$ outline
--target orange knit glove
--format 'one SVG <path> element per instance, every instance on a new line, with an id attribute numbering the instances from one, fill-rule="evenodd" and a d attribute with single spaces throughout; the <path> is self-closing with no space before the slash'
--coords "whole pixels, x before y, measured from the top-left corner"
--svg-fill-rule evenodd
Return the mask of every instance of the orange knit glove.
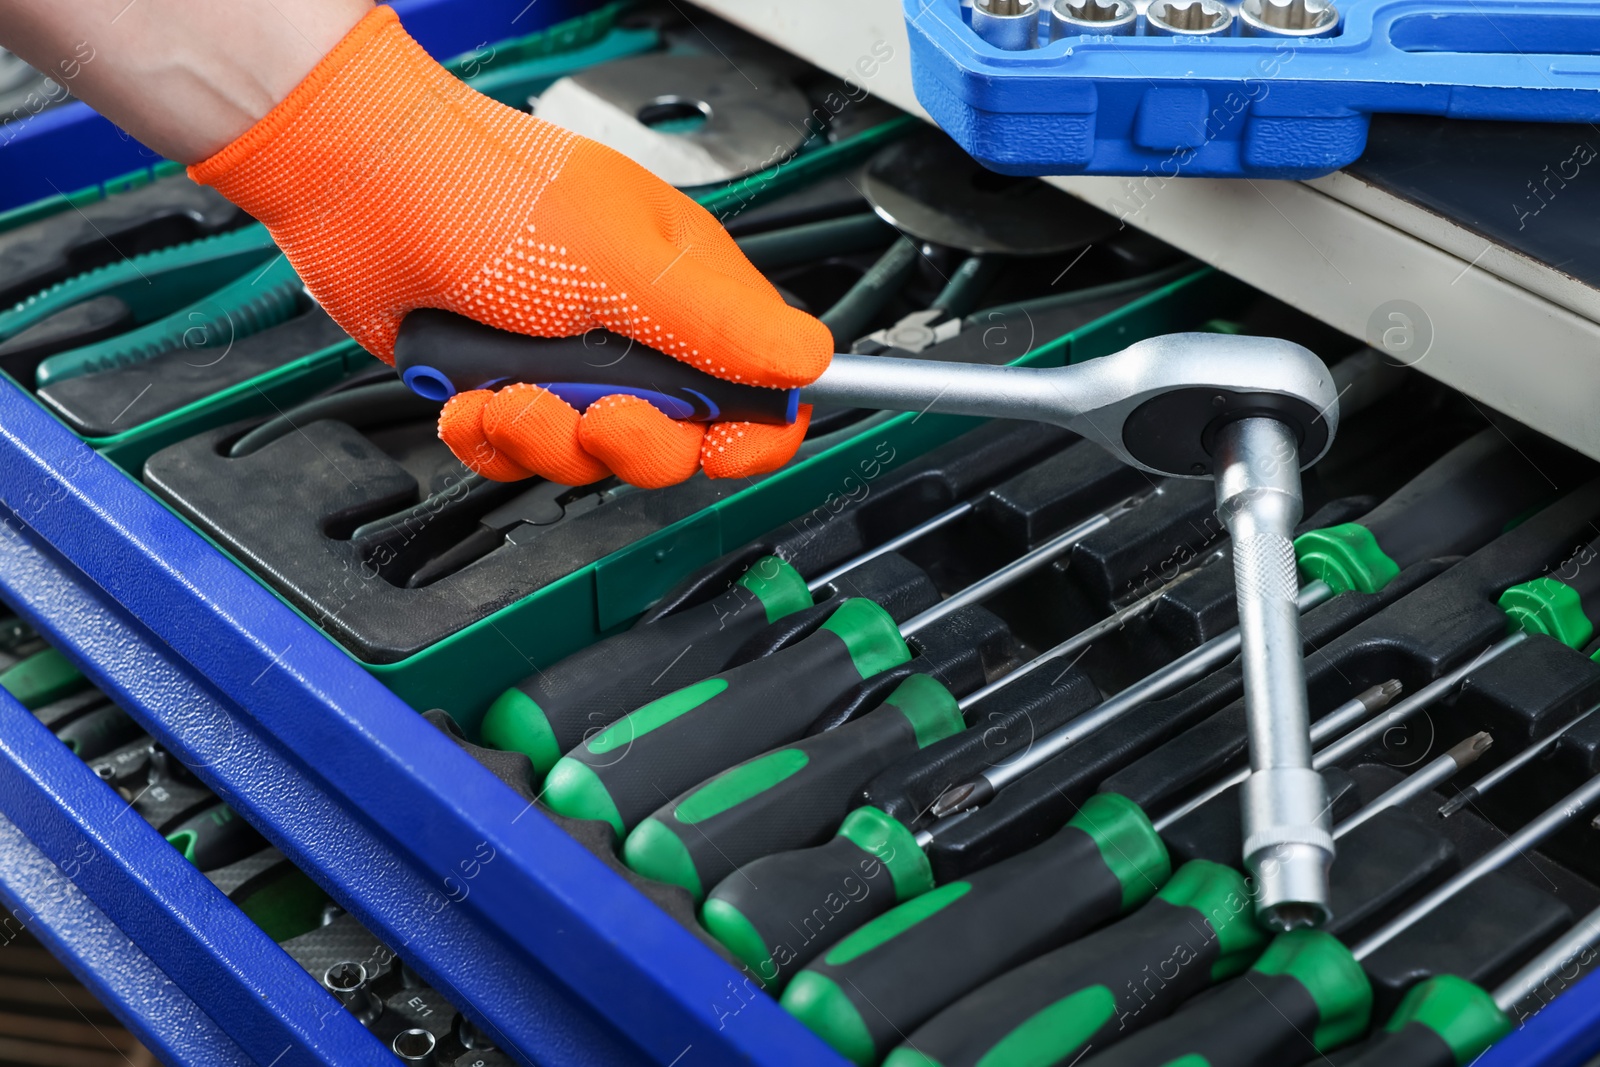
<path id="1" fill-rule="evenodd" d="M 719 377 L 770 387 L 792 387 L 813 381 L 831 360 L 832 336 L 818 320 L 787 306 L 709 213 L 619 153 L 493 101 L 468 88 L 424 53 L 386 5 L 374 8 L 286 99 L 236 141 L 188 171 L 264 223 L 321 306 L 365 348 L 391 363 L 397 330 L 406 313 L 421 306 L 453 311 L 503 329 L 544 336 L 572 336 L 600 326 L 629 336 Z M 466 465 L 492 479 L 509 481 L 537 474 L 561 484 L 583 485 L 612 473 L 646 488 L 676 483 L 701 467 L 714 478 L 770 472 L 791 457 L 804 435 L 810 409 L 792 426 L 675 423 L 641 399 L 607 396 L 582 413 L 534 385 L 458 393 L 440 412 L 439 435 Z"/>

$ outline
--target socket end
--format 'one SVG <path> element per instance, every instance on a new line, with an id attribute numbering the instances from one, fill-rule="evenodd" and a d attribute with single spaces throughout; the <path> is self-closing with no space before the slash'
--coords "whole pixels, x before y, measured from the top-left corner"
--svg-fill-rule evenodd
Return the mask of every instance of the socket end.
<path id="1" fill-rule="evenodd" d="M 1298 929 L 1321 927 L 1333 916 L 1328 898 L 1329 889 L 1328 874 L 1333 854 L 1317 845 L 1296 842 L 1279 844 L 1248 858 L 1246 864 L 1257 881 L 1256 916 L 1261 926 L 1275 933 L 1285 933 Z"/>

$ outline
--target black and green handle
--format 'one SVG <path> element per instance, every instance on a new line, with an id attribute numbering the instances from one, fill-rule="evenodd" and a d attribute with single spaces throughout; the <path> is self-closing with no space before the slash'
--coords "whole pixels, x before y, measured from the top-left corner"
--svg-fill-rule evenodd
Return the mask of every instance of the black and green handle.
<path id="1" fill-rule="evenodd" d="M 1600 615 L 1600 537 L 1581 548 L 1570 558 L 1547 574 L 1507 589 L 1497 601 L 1506 613 L 1512 629 L 1550 636 L 1575 649 L 1582 649 L 1594 635 Z"/>
<path id="2" fill-rule="evenodd" d="M 1114 794 L 1099 794 L 1087 801 L 1067 826 L 1038 846 L 895 907 L 837 943 L 792 980 L 780 999 L 783 1006 L 853 1063 L 871 1065 L 935 1013 L 983 983 L 1144 903 L 1158 891 L 1171 872 L 1167 851 L 1144 813 L 1134 803 Z"/>
<path id="3" fill-rule="evenodd" d="M 1184 1067 L 1283 1067 L 1304 1062 L 1359 1037 L 1368 1025 L 1372 1000 L 1371 987 L 1359 963 L 1338 940 L 1321 931 L 1301 930 L 1278 936 L 1245 974 L 1194 1000 L 1164 1020 L 1080 1061 L 1084 1067 L 1149 1067 L 1172 1064 Z"/>
<path id="4" fill-rule="evenodd" d="M 267 842 L 226 804 L 218 804 L 191 817 L 165 835 L 168 842 L 178 849 L 200 871 L 212 871 L 243 859 L 267 847 Z"/>
<path id="5" fill-rule="evenodd" d="M 844 600 L 815 633 L 785 649 L 711 677 L 644 705 L 572 749 L 550 769 L 541 800 L 554 811 L 571 818 L 604 820 L 612 825 L 619 841 L 667 800 L 754 755 L 798 739 L 835 699 L 865 678 L 911 659 L 911 654 L 889 612 L 863 597 Z"/>
<path id="6" fill-rule="evenodd" d="M 825 949 L 903 901 L 917 897 L 935 887 L 932 871 L 911 830 L 876 808 L 862 806 L 845 818 L 837 834 L 824 845 L 773 854 L 751 862 L 726 877 L 711 891 L 701 911 L 701 923 L 750 970 L 768 991 L 775 993 Z"/>
<path id="7" fill-rule="evenodd" d="M 1366 1042 L 1334 1060 L 1341 1067 L 1465 1067 L 1514 1028 L 1512 1020 L 1498 1007 L 1491 995 L 1472 983 L 1452 975 L 1438 975 L 1417 984 L 1409 991 L 1384 1027 Z"/>
<path id="8" fill-rule="evenodd" d="M 562 755 L 632 711 L 720 671 L 750 637 L 770 623 L 813 605 L 806 581 L 789 565 L 773 555 L 759 558 L 727 592 L 708 602 L 690 607 L 597 642 L 532 675 L 497 698 L 486 713 L 481 729 L 484 742 L 502 750 L 522 752 L 532 760 L 536 775 L 546 774 Z"/>
<path id="9" fill-rule="evenodd" d="M 1117 1041 L 1166 1017 L 1187 999 L 1216 982 L 1240 974 L 1260 953 L 1270 939 L 1254 920 L 1249 889 L 1241 873 L 1210 861 L 1196 860 L 1182 866 L 1151 901 L 1123 920 L 1035 959 L 982 986 L 934 1016 L 889 1055 L 883 1067 L 993 1067 L 998 1064 L 1063 1065 L 1102 1051 Z"/>
<path id="10" fill-rule="evenodd" d="M 914 674 L 903 680 L 877 709 L 845 725 L 765 753 L 721 773 L 660 808 L 629 834 L 622 853 L 629 868 L 647 877 L 685 887 L 699 903 L 706 891 L 743 864 L 770 854 L 818 845 L 840 825 L 865 783 L 890 764 L 964 728 L 956 697 L 929 675 Z"/>
<path id="11" fill-rule="evenodd" d="M 1499 431 L 1489 428 L 1455 447 L 1358 521 L 1304 533 L 1294 541 L 1302 576 L 1325 581 L 1337 592 L 1378 592 L 1406 567 L 1430 558 L 1470 554 L 1500 534 L 1509 524 L 1556 493 L 1549 482 L 1536 474 L 1524 452 Z"/>

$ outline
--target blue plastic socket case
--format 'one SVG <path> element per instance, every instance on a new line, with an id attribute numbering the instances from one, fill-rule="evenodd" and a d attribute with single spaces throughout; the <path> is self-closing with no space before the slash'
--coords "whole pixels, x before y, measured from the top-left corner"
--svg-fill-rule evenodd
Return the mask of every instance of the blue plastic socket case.
<path id="1" fill-rule="evenodd" d="M 1143 12 L 1133 36 L 1052 37 L 1051 0 L 1039 0 L 1038 47 L 1010 51 L 988 42 L 971 27 L 972 9 L 956 0 L 905 0 L 915 92 L 934 120 L 980 162 L 1004 174 L 1121 174 L 1156 182 L 1184 176 L 1303 179 L 1331 173 L 1360 157 L 1373 113 L 1417 113 L 1469 119 L 1592 122 L 1600 119 L 1600 5 L 1580 0 L 1336 0 L 1343 17 L 1331 36 L 1303 38 L 1243 36 L 1236 4 L 1230 29 L 1220 36 L 1152 36 Z"/>

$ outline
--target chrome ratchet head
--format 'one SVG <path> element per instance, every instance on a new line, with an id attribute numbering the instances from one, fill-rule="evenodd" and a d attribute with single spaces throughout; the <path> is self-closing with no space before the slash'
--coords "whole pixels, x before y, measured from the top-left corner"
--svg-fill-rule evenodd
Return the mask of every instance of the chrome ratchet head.
<path id="1" fill-rule="evenodd" d="M 1118 353 L 1069 368 L 1083 382 L 1085 407 L 1066 424 L 1136 467 L 1169 477 L 1212 478 L 1216 434 L 1221 427 L 1244 418 L 1263 416 L 1278 419 L 1293 428 L 1298 445 L 1298 466 L 1304 470 L 1322 457 L 1334 441 L 1338 422 L 1338 395 L 1330 370 L 1308 348 L 1280 339 L 1201 333 L 1164 335 L 1139 342 Z"/>

